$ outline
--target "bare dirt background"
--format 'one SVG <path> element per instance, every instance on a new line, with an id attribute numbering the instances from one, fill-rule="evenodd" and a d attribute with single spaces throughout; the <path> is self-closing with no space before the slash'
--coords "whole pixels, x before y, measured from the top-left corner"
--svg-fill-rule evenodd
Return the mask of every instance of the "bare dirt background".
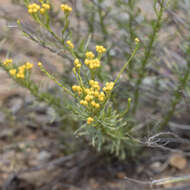
<path id="1" fill-rule="evenodd" d="M 128 162 L 120 163 L 116 162 L 111 166 L 106 166 L 102 163 L 96 165 L 92 160 L 88 163 L 85 158 L 89 153 L 85 151 L 78 155 L 65 156 L 65 160 L 62 152 L 63 146 L 59 141 L 62 135 L 58 129 L 56 123 L 51 124 L 51 110 L 44 104 L 40 103 L 33 104 L 34 99 L 26 90 L 19 87 L 10 79 L 4 71 L 0 70 L 0 164 L 0 185 L 2 190 L 11 190 L 48 189 L 56 190 L 71 189 L 100 189 L 127 190 L 152 189 L 148 186 L 132 182 L 122 178 L 125 176 L 133 177 L 137 179 L 143 179 L 147 180 L 165 178 L 164 177 L 185 175 L 190 173 L 190 163 L 188 158 L 178 153 L 164 153 L 157 150 L 145 150 L 145 158 L 137 162 L 133 160 Z M 9 51 L 15 61 L 30 61 L 35 63 L 39 60 L 48 60 L 48 64 L 49 68 L 55 71 L 62 69 L 55 63 L 61 61 L 59 57 L 40 47 L 34 43 L 26 39 L 18 29 L 14 27 L 16 18 L 20 18 L 26 21 L 30 20 L 26 10 L 8 0 L 0 0 L 0 39 L 6 39 L 0 51 L 0 58 L 4 58 Z M 184 184 L 168 184 L 156 189 L 181 190 L 190 189 L 190 183 Z M 145 15 L 151 17 L 153 13 L 151 4 L 151 0 L 143 0 L 139 5 Z M 38 69 L 35 69 L 34 74 L 36 80 L 44 81 L 43 87 L 54 85 L 39 73 Z M 164 40 L 174 31 L 171 25 L 165 30 L 161 36 Z M 22 170 L 19 176 L 13 174 Z M 46 184 L 52 181 L 51 186 Z M 62 161 L 56 160 L 62 157 Z M 60 3 L 55 0 L 55 3 Z M 55 164 L 54 160 L 58 161 Z M 175 41 L 174 44 L 179 42 Z"/>

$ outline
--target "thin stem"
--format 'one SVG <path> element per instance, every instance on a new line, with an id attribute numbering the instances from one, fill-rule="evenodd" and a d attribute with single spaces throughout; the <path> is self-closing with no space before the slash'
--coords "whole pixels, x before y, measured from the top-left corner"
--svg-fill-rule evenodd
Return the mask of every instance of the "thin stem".
<path id="1" fill-rule="evenodd" d="M 135 113 L 139 102 L 139 92 L 140 88 L 139 88 L 146 73 L 146 66 L 148 63 L 153 48 L 153 44 L 156 38 L 158 32 L 161 26 L 162 18 L 164 10 L 164 4 L 165 0 L 162 0 L 160 3 L 160 9 L 157 15 L 157 17 L 158 17 L 156 21 L 153 25 L 153 30 L 151 36 L 150 34 L 149 42 L 145 50 L 144 59 L 143 57 L 141 68 L 140 66 L 139 73 L 139 78 L 137 79 L 136 86 L 135 84 L 136 89 L 134 93 L 134 102 L 133 113 Z"/>
<path id="2" fill-rule="evenodd" d="M 130 10 L 129 15 L 129 21 L 128 26 L 130 38 L 129 36 L 129 45 L 132 50 L 132 45 L 136 35 L 135 32 L 133 24 L 135 20 L 135 5 L 136 1 L 132 0 L 129 0 L 128 2 L 129 6 L 128 4 Z M 129 78 L 131 79 L 133 76 L 132 77 L 133 65 L 131 61 L 131 64 L 129 64 Z"/>
<path id="3" fill-rule="evenodd" d="M 183 89 L 187 86 L 188 80 L 190 76 L 190 61 L 189 63 L 188 68 L 187 68 L 183 77 L 180 81 L 180 83 L 175 92 L 174 93 L 174 97 L 171 103 L 170 109 L 169 110 L 161 123 L 159 128 L 160 130 L 164 128 L 168 123 L 173 115 L 176 109 L 177 103 L 178 105 L 182 97 L 182 93 Z"/>
<path id="4" fill-rule="evenodd" d="M 100 24 L 101 29 L 103 36 L 105 42 L 108 36 L 108 34 L 106 26 L 104 22 L 105 16 L 103 15 L 104 13 L 102 10 L 101 5 L 100 5 L 102 1 L 103 0 L 99 0 L 99 5 L 97 6 L 98 8 L 98 13 Z"/>
<path id="5" fill-rule="evenodd" d="M 70 90 L 65 87 L 58 81 L 57 80 L 54 76 L 47 71 L 41 64 L 40 66 L 39 66 L 41 71 L 45 73 L 48 77 L 49 78 L 54 81 L 57 85 L 64 89 L 64 91 L 68 93 L 69 95 L 74 96 Z"/>
<path id="6" fill-rule="evenodd" d="M 123 111 L 119 117 L 122 118 L 123 117 L 129 112 L 131 103 L 131 98 L 128 98 L 128 103 L 127 108 Z"/>
<path id="7" fill-rule="evenodd" d="M 121 69 L 114 82 L 115 83 L 118 81 L 121 75 L 129 64 L 133 58 L 136 54 L 136 53 L 139 48 L 139 43 L 137 43 L 136 47 L 133 52 L 131 56 Z"/>
<path id="8" fill-rule="evenodd" d="M 119 79 L 122 73 L 123 73 L 127 66 L 131 61 L 136 54 L 137 50 L 138 50 L 140 45 L 139 46 L 139 42 L 136 42 L 136 47 L 133 52 L 131 56 L 121 69 L 118 75 L 114 81 L 115 84 Z M 111 95 L 112 91 L 110 91 L 109 94 L 108 94 L 103 106 L 103 109 L 102 110 L 106 109 L 105 108 L 105 106 Z"/>

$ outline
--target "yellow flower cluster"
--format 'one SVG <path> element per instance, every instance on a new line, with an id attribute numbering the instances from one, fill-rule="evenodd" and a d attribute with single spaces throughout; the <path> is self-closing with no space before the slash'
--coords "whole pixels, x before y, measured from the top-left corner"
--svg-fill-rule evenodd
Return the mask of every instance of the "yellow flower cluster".
<path id="1" fill-rule="evenodd" d="M 89 107 L 87 108 L 92 108 L 99 109 L 101 105 L 104 101 L 105 99 L 105 95 L 103 91 L 101 93 L 100 90 L 100 86 L 98 82 L 99 81 L 90 80 L 89 83 L 90 88 L 85 88 L 83 89 L 79 86 L 74 85 L 72 88 L 73 91 L 78 93 L 79 95 L 83 95 L 83 99 L 81 101 L 80 99 L 80 104 Z"/>
<path id="2" fill-rule="evenodd" d="M 63 11 L 67 13 L 70 13 L 72 10 L 72 8 L 66 4 L 61 4 L 60 6 L 62 10 Z"/>
<path id="3" fill-rule="evenodd" d="M 40 8 L 40 13 L 43 14 L 47 11 L 45 10 L 49 10 L 50 9 L 50 5 L 46 3 L 43 3 L 42 6 L 42 8 Z"/>
<path id="4" fill-rule="evenodd" d="M 95 69 L 100 67 L 100 60 L 97 58 L 93 59 L 85 59 L 84 64 L 85 62 L 85 66 L 86 65 L 91 69 Z"/>
<path id="5" fill-rule="evenodd" d="M 72 88 L 73 91 L 78 93 L 80 95 L 82 92 L 82 88 L 81 87 L 77 85 L 73 85 Z"/>
<path id="6" fill-rule="evenodd" d="M 25 65 L 26 70 L 29 70 L 33 68 L 33 64 L 29 62 L 26 62 Z"/>
<path id="7" fill-rule="evenodd" d="M 16 69 L 10 69 L 9 71 L 10 75 L 15 76 L 16 74 Z"/>
<path id="8" fill-rule="evenodd" d="M 19 67 L 17 68 L 19 69 L 10 69 L 9 71 L 10 75 L 15 76 L 18 78 L 19 78 L 23 79 L 25 76 L 25 71 L 28 70 L 32 69 L 33 66 L 34 65 L 28 62 L 25 63 L 25 64 Z"/>
<path id="9" fill-rule="evenodd" d="M 99 83 L 98 81 L 91 80 L 90 79 L 89 84 L 93 89 L 97 89 L 99 92 L 100 88 Z"/>
<path id="10" fill-rule="evenodd" d="M 37 13 L 39 10 L 41 14 L 44 14 L 46 11 L 47 10 L 51 9 L 50 8 L 50 4 L 46 3 L 42 3 L 41 8 L 40 5 L 39 5 L 35 3 L 31 3 L 33 4 L 29 4 L 28 7 L 28 12 L 31 14 Z"/>
<path id="11" fill-rule="evenodd" d="M 75 59 L 74 62 L 74 64 L 76 68 L 80 68 L 81 67 L 81 63 L 80 63 L 79 59 Z"/>
<path id="12" fill-rule="evenodd" d="M 74 48 L 74 47 L 73 43 L 69 40 L 65 42 L 67 43 L 66 44 L 72 49 Z"/>
<path id="13" fill-rule="evenodd" d="M 94 120 L 92 117 L 88 117 L 87 122 L 87 124 L 91 124 Z"/>
<path id="14" fill-rule="evenodd" d="M 87 51 L 85 55 L 87 59 L 93 59 L 95 56 L 93 52 L 89 51 L 88 52 Z"/>
<path id="15" fill-rule="evenodd" d="M 106 50 L 107 49 L 103 47 L 105 46 L 98 46 L 97 44 L 96 49 L 96 51 L 101 54 L 105 52 Z"/>
<path id="16" fill-rule="evenodd" d="M 110 92 L 113 88 L 115 83 L 113 82 L 107 82 L 105 88 L 104 86 L 103 91 L 108 92 Z"/>
<path id="17" fill-rule="evenodd" d="M 135 38 L 135 42 L 138 43 L 139 43 L 140 39 L 139 41 L 139 38 Z"/>
<path id="18" fill-rule="evenodd" d="M 92 124 L 90 123 L 94 122 L 94 117 L 98 112 L 104 104 L 110 94 L 108 92 L 112 90 L 114 86 L 114 82 L 112 82 L 106 83 L 106 85 L 101 91 L 101 87 L 98 81 L 93 80 L 89 80 L 88 83 L 87 87 L 81 84 L 81 86 L 77 85 L 73 85 L 71 90 L 79 95 L 79 99 L 80 97 L 79 103 L 84 106 L 87 110 L 91 112 L 90 117 L 87 118 L 87 124 Z M 96 46 L 96 50 L 98 54 L 96 58 L 95 54 L 91 51 L 86 51 L 85 56 L 84 64 L 93 72 L 92 70 L 95 69 L 99 68 L 101 65 L 100 58 L 101 58 L 100 54 L 104 53 L 107 50 L 102 46 Z M 81 67 L 83 65 L 82 64 L 79 59 L 75 59 L 74 62 L 74 66 L 73 71 L 76 75 L 77 71 L 76 69 Z M 71 41 L 66 42 L 68 46 L 72 47 L 72 45 Z M 78 72 L 79 77 L 80 76 L 80 72 Z"/>
<path id="19" fill-rule="evenodd" d="M 93 52 L 89 51 L 88 52 L 87 51 L 85 55 L 86 59 L 84 61 L 85 65 L 89 67 L 91 69 L 96 69 L 100 67 L 101 66 L 100 61 L 100 59 L 99 58 L 95 58 L 95 56 Z M 96 46 L 96 51 L 100 54 L 104 53 L 106 50 L 103 46 Z"/>
<path id="20" fill-rule="evenodd" d="M 106 99 L 109 95 L 108 92 L 112 92 L 111 91 L 113 88 L 115 83 L 113 82 L 107 82 L 105 86 L 106 87 L 103 87 L 102 92 L 98 81 L 90 80 L 89 81 L 89 86 L 88 88 L 82 87 L 78 85 L 74 85 L 72 86 L 72 90 L 80 95 L 81 101 L 80 99 L 80 104 L 84 106 L 89 110 L 92 110 L 93 114 L 94 113 L 99 109 L 100 109 L 102 105 L 103 105 L 106 100 Z M 87 124 L 90 124 L 95 120 L 91 117 L 89 117 L 87 120 Z"/>
<path id="21" fill-rule="evenodd" d="M 3 65 L 7 66 L 7 65 L 11 64 L 13 60 L 11 59 L 6 59 L 3 63 Z"/>

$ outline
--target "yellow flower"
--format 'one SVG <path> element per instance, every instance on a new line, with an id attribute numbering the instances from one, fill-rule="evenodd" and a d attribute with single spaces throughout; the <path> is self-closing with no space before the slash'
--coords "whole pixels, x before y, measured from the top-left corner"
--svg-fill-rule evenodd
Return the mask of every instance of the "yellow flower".
<path id="1" fill-rule="evenodd" d="M 3 65 L 7 65 L 11 63 L 12 63 L 13 60 L 11 59 L 6 59 L 3 63 Z"/>
<path id="2" fill-rule="evenodd" d="M 79 96 L 82 92 L 82 88 L 80 86 L 74 85 L 73 84 L 72 89 L 74 92 L 78 92 Z"/>
<path id="3" fill-rule="evenodd" d="M 44 9 L 46 8 L 40 8 L 40 13 L 43 14 L 44 14 L 46 10 Z"/>
<path id="4" fill-rule="evenodd" d="M 16 76 L 18 78 L 22 78 L 22 80 L 25 76 L 24 73 L 18 72 Z"/>
<path id="5" fill-rule="evenodd" d="M 100 104 L 96 103 L 95 106 L 95 108 L 98 108 L 96 109 L 100 108 Z"/>
<path id="6" fill-rule="evenodd" d="M 86 58 L 84 62 L 85 64 L 86 65 L 88 66 L 90 64 L 91 60 L 87 59 Z"/>
<path id="7" fill-rule="evenodd" d="M 63 11 L 69 13 L 73 10 L 72 9 L 69 5 L 65 4 L 61 4 L 60 6 L 62 10 Z"/>
<path id="8" fill-rule="evenodd" d="M 78 86 L 74 85 L 73 84 L 72 89 L 75 93 L 77 91 L 77 87 Z"/>
<path id="9" fill-rule="evenodd" d="M 96 102 L 95 101 L 91 101 L 91 105 L 95 107 L 96 106 Z"/>
<path id="10" fill-rule="evenodd" d="M 97 59 L 90 59 L 92 60 L 87 59 L 86 58 L 85 63 L 88 67 L 89 66 L 90 69 L 95 69 L 100 67 L 100 60 L 96 58 Z M 86 61 L 87 60 L 89 61 Z"/>
<path id="11" fill-rule="evenodd" d="M 35 13 L 39 12 L 37 11 L 40 10 L 40 6 L 38 4 L 34 3 L 33 4 L 29 4 L 28 7 L 28 11 L 30 14 Z"/>
<path id="12" fill-rule="evenodd" d="M 41 67 L 42 65 L 42 63 L 40 62 L 38 62 L 38 66 Z"/>
<path id="13" fill-rule="evenodd" d="M 140 39 L 139 41 L 139 38 L 135 38 L 135 42 L 138 43 L 139 43 Z"/>
<path id="14" fill-rule="evenodd" d="M 26 70 L 26 65 L 21 65 L 23 66 L 18 67 L 19 72 L 24 72 L 25 68 Z"/>
<path id="15" fill-rule="evenodd" d="M 90 87 L 91 86 L 93 86 L 95 82 L 94 80 L 89 80 Z"/>
<path id="16" fill-rule="evenodd" d="M 93 96 L 91 95 L 87 95 L 85 98 L 86 101 L 89 101 L 93 99 Z"/>
<path id="17" fill-rule="evenodd" d="M 99 92 L 100 88 L 99 83 L 98 81 L 90 80 L 89 83 L 92 88 L 93 89 L 97 89 Z"/>
<path id="18" fill-rule="evenodd" d="M 95 56 L 93 52 L 89 51 L 87 52 L 86 52 L 85 56 L 87 57 L 85 58 L 92 59 L 95 57 Z"/>
<path id="19" fill-rule="evenodd" d="M 111 91 L 113 88 L 115 84 L 114 82 L 107 82 L 105 88 L 104 86 L 103 91 Z"/>
<path id="20" fill-rule="evenodd" d="M 86 94 L 90 94 L 90 89 L 89 88 L 85 88 L 84 91 Z"/>
<path id="21" fill-rule="evenodd" d="M 81 66 L 79 59 L 75 59 L 74 62 L 74 64 L 76 68 L 80 68 Z"/>
<path id="22" fill-rule="evenodd" d="M 87 124 L 91 124 L 94 120 L 92 117 L 88 117 L 87 120 Z"/>
<path id="23" fill-rule="evenodd" d="M 89 103 L 85 100 L 81 100 L 80 103 L 82 105 L 87 106 L 88 104 Z"/>
<path id="24" fill-rule="evenodd" d="M 101 91 L 99 97 L 98 95 L 98 100 L 102 102 L 105 100 L 105 94 L 102 92 Z"/>
<path id="25" fill-rule="evenodd" d="M 105 52 L 106 50 L 107 49 L 103 47 L 105 46 L 101 46 L 97 45 L 96 47 L 96 51 L 101 54 Z"/>
<path id="26" fill-rule="evenodd" d="M 43 8 L 48 10 L 49 8 L 50 10 L 50 4 L 46 3 L 43 3 L 42 6 Z"/>
<path id="27" fill-rule="evenodd" d="M 95 59 L 94 58 L 93 63 L 95 67 L 96 68 L 100 67 L 100 60 L 99 59 Z"/>
<path id="28" fill-rule="evenodd" d="M 25 68 L 28 70 L 32 69 L 33 68 L 33 64 L 29 62 L 26 62 L 25 64 Z"/>
<path id="29" fill-rule="evenodd" d="M 90 69 L 94 69 L 94 67 L 95 69 L 94 64 L 90 64 L 89 67 Z"/>
<path id="30" fill-rule="evenodd" d="M 71 48 L 73 49 L 74 47 L 73 43 L 69 40 L 65 42 L 67 43 L 67 45 Z"/>
<path id="31" fill-rule="evenodd" d="M 9 71 L 10 75 L 15 76 L 16 74 L 16 69 L 10 69 Z"/>
<path id="32" fill-rule="evenodd" d="M 99 97 L 99 92 L 98 91 L 94 91 L 94 95 L 95 97 Z"/>
<path id="33" fill-rule="evenodd" d="M 31 14 L 33 13 L 33 9 L 28 9 L 28 13 Z"/>
<path id="34" fill-rule="evenodd" d="M 105 99 L 103 96 L 100 96 L 98 97 L 99 101 L 103 102 Z"/>

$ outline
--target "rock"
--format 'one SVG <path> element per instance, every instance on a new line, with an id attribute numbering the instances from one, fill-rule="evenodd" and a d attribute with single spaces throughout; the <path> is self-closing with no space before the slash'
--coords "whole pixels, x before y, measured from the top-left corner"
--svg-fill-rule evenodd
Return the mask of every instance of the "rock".
<path id="1" fill-rule="evenodd" d="M 169 163 L 171 166 L 180 170 L 185 169 L 187 165 L 187 161 L 185 157 L 182 155 L 178 153 L 174 153 L 176 154 L 172 154 L 169 159 Z"/>
<path id="2" fill-rule="evenodd" d="M 14 134 L 15 130 L 11 129 L 5 129 L 1 131 L 0 135 L 0 139 L 2 139 L 14 136 Z"/>
<path id="3" fill-rule="evenodd" d="M 50 159 L 51 155 L 49 152 L 45 151 L 42 151 L 38 154 L 37 159 L 37 160 L 41 162 L 48 161 Z"/>
<path id="4" fill-rule="evenodd" d="M 20 110 L 24 103 L 22 98 L 18 96 L 14 96 L 16 97 L 11 97 L 8 101 L 8 106 L 11 112 L 14 114 L 18 112 Z"/>
<path id="5" fill-rule="evenodd" d="M 158 162 L 153 162 L 150 166 L 151 170 L 152 170 L 157 173 L 160 172 L 160 167 L 162 166 L 161 162 L 157 161 Z"/>

